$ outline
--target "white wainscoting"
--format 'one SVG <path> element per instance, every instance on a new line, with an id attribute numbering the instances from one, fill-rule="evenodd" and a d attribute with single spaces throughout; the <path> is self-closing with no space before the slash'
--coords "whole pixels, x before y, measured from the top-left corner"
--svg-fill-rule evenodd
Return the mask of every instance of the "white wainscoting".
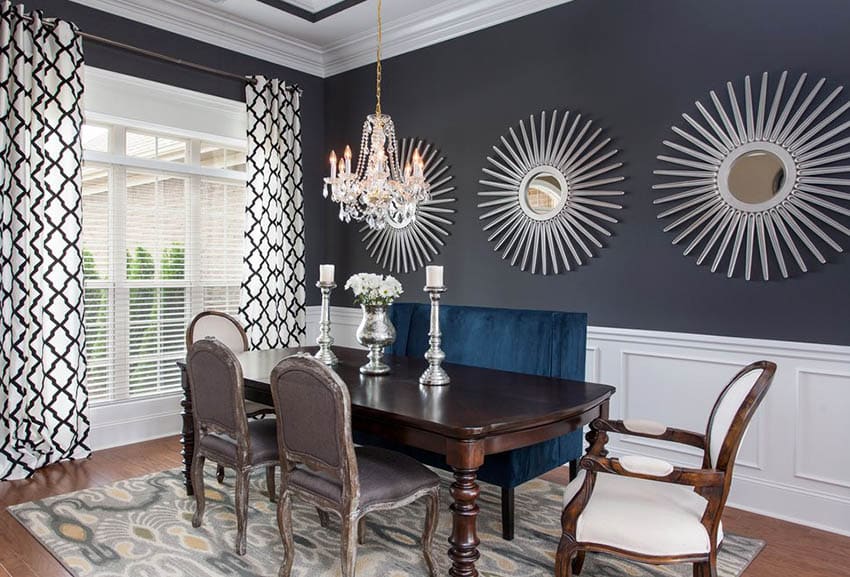
<path id="1" fill-rule="evenodd" d="M 719 391 L 737 370 L 752 361 L 764 359 L 775 361 L 779 367 L 771 389 L 744 440 L 737 463 L 730 502 L 732 506 L 844 534 L 850 535 L 850 426 L 850 347 L 601 327 L 589 327 L 588 336 L 586 378 L 618 387 L 611 406 L 612 418 L 646 418 L 663 421 L 669 425 L 704 432 L 710 408 Z M 613 454 L 647 454 L 692 467 L 700 464 L 695 450 L 646 440 L 614 438 L 611 446 Z M 360 316 L 359 308 L 333 307 L 331 314 L 336 345 L 357 346 L 354 335 Z M 307 308 L 307 343 L 314 343 L 318 331 L 319 307 Z"/>
<path id="2" fill-rule="evenodd" d="M 91 424 L 90 445 L 94 451 L 179 434 L 181 430 L 180 403 L 183 395 L 171 395 L 166 397 L 141 399 L 96 405 L 90 408 L 89 415 Z"/>

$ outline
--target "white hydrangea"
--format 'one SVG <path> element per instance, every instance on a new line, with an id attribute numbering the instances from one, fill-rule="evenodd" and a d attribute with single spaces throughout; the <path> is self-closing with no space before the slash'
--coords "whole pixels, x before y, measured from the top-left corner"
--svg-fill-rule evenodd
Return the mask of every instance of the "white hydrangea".
<path id="1" fill-rule="evenodd" d="M 403 293 L 403 288 L 400 282 L 390 275 L 383 276 L 371 273 L 359 273 L 350 277 L 345 284 L 345 288 L 352 291 L 355 297 L 355 302 L 359 304 L 385 306 L 390 304 Z"/>

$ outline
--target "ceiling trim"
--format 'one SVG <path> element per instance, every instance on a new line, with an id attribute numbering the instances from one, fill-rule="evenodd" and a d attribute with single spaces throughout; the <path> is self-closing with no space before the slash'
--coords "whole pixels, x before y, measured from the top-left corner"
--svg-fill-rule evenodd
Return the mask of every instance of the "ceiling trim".
<path id="1" fill-rule="evenodd" d="M 132 0 L 73 0 L 74 2 L 211 44 L 314 75 L 326 77 L 375 62 L 376 31 L 345 37 L 326 47 L 282 35 L 276 31 L 247 20 L 218 14 L 195 0 L 146 0 L 145 4 Z M 572 1 L 568 0 L 442 0 L 403 18 L 384 22 L 382 55 L 387 58 L 416 50 Z"/>
<path id="2" fill-rule="evenodd" d="M 565 3 L 573 0 L 468 0 L 461 2 L 449 0 L 435 3 L 425 9 L 403 18 L 384 23 L 383 31 L 382 58 L 388 58 L 402 54 L 465 35 Z M 324 77 L 331 76 L 375 62 L 376 42 L 376 32 L 346 37 L 324 49 Z"/>
<path id="3" fill-rule="evenodd" d="M 130 0 L 73 0 L 74 2 L 220 47 L 304 72 L 324 77 L 324 62 L 322 47 L 301 40 L 285 37 L 273 30 L 242 19 L 221 16 L 201 5 L 188 0 L 148 0 L 143 4 Z M 245 71 L 246 75 L 253 71 Z"/>
<path id="4" fill-rule="evenodd" d="M 260 2 L 276 9 L 298 17 L 312 23 L 318 22 L 366 1 L 367 0 L 340 0 L 320 10 L 313 10 L 304 7 L 303 2 L 290 1 L 284 0 L 257 0 Z"/>

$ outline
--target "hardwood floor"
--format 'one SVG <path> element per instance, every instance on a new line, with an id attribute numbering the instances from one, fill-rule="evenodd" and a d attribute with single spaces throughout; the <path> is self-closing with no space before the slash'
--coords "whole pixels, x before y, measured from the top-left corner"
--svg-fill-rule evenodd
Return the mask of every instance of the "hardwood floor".
<path id="1" fill-rule="evenodd" d="M 0 577 L 70 577 L 69 573 L 5 510 L 7 506 L 181 466 L 179 439 L 171 437 L 97 452 L 90 460 L 55 465 L 47 468 L 28 481 L 0 482 Z M 767 545 L 745 573 L 743 577 L 829 577 L 850 576 L 850 538 L 742 511 L 727 508 L 723 525 L 729 531 L 765 540 Z M 567 478 L 566 471 L 557 471 L 545 476 L 551 481 L 565 483 Z"/>
<path id="2" fill-rule="evenodd" d="M 90 460 L 63 463 L 47 467 L 30 479 L 11 482 L 0 482 L 0 577 L 5 577 L 7 573 L 13 577 L 71 577 L 69 573 L 5 510 L 8 506 L 109 483 L 180 466 L 182 462 L 178 436 L 162 439 L 96 452 Z"/>

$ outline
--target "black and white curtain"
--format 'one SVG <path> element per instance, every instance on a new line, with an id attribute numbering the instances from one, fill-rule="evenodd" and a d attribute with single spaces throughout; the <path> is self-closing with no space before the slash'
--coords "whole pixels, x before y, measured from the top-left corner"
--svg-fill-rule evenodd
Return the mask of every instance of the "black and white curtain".
<path id="1" fill-rule="evenodd" d="M 73 26 L 63 21 L 43 20 L 40 13 L 25 14 L 23 7 L 2 1 L 0 9 L 0 161 L 2 211 L 0 273 L 0 480 L 24 478 L 43 465 L 65 459 L 88 456 L 87 393 L 84 384 L 86 369 L 83 318 L 83 276 L 80 246 L 81 224 L 81 143 L 83 75 L 82 41 Z"/>
<path id="2" fill-rule="evenodd" d="M 305 335 L 304 226 L 302 193 L 300 91 L 296 86 L 288 86 L 280 80 L 256 76 L 246 82 L 247 124 L 247 176 L 243 282 L 240 297 L 240 315 L 245 325 L 251 349 L 266 349 L 300 345 Z"/>

